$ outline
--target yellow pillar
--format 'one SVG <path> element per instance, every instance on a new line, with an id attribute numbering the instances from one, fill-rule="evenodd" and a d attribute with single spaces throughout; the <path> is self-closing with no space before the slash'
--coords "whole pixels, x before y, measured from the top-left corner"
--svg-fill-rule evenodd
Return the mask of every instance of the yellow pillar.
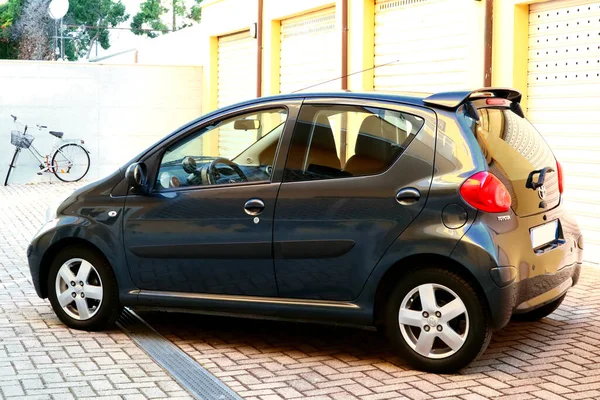
<path id="1" fill-rule="evenodd" d="M 281 27 L 281 21 L 277 19 L 275 20 L 268 21 L 263 25 L 268 28 L 265 34 L 265 38 L 264 42 L 269 44 L 267 49 L 265 47 L 264 56 L 267 61 L 263 71 L 265 78 L 263 81 L 263 93 L 274 95 L 280 93 L 280 71 Z"/>
<path id="2" fill-rule="evenodd" d="M 372 69 L 374 61 L 374 0 L 349 0 L 348 27 L 349 25 L 348 38 L 348 72 L 353 75 L 348 78 L 348 89 L 356 91 L 373 90 L 373 80 L 374 74 Z M 367 72 L 355 73 L 367 69 Z"/>
<path id="3" fill-rule="evenodd" d="M 492 86 L 511 87 L 517 89 L 523 93 L 522 105 L 526 110 L 527 102 L 528 49 L 529 21 L 529 4 L 516 0 L 495 0 L 494 5 L 493 59 L 492 66 Z"/>
<path id="4" fill-rule="evenodd" d="M 206 60 L 210 60 L 204 66 L 204 84 L 203 107 L 205 113 L 217 109 L 218 105 L 218 92 L 217 88 L 218 82 L 218 36 L 209 36 L 209 56 Z M 207 150 L 204 154 L 218 154 L 218 139 L 217 135 L 203 135 L 203 147 Z"/>

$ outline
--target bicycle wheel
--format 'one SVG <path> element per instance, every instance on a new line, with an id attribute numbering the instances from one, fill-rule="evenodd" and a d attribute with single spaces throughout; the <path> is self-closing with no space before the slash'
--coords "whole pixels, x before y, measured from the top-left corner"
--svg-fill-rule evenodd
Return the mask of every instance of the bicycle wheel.
<path id="1" fill-rule="evenodd" d="M 17 158 L 21 150 L 21 149 L 17 147 L 13 155 L 11 162 L 10 162 L 6 177 L 4 182 L 4 186 L 7 186 L 10 174 L 13 168 L 17 167 L 16 166 L 15 163 L 16 165 Z"/>
<path id="2" fill-rule="evenodd" d="M 90 160 L 88 152 L 81 146 L 75 143 L 68 143 L 59 147 L 52 156 L 51 164 L 53 167 L 55 176 L 60 180 L 64 182 L 76 182 L 83 178 L 89 170 L 90 166 Z"/>

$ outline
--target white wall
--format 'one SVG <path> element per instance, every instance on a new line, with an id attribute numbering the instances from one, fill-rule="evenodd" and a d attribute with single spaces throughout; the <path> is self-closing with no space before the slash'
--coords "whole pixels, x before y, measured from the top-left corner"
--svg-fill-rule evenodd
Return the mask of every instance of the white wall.
<path id="1" fill-rule="evenodd" d="M 138 46 L 137 62 L 141 64 L 182 65 L 205 65 L 206 44 L 205 33 L 203 25 L 199 24 L 146 41 L 142 45 Z"/>
<path id="2" fill-rule="evenodd" d="M 141 42 L 134 48 L 105 54 L 99 58 L 98 62 L 106 64 L 133 64 L 137 63 L 141 64 L 164 65 L 191 66 L 200 66 L 205 65 L 207 48 L 208 44 L 207 39 L 207 34 L 203 24 L 197 24 L 174 32 Z M 96 62 L 93 58 L 91 62 Z"/>
<path id="3" fill-rule="evenodd" d="M 0 61 L 0 87 L 2 91 L 0 98 L 0 177 L 3 183 L 14 147 L 10 145 L 10 130 L 15 129 L 10 114 L 14 114 L 31 124 L 41 123 L 53 130 L 66 132 L 64 139 L 82 138 L 91 152 L 91 168 L 87 179 L 94 179 L 107 175 L 154 142 L 185 123 L 201 115 L 202 82 L 202 67 L 188 67 L 137 65 L 105 65 L 93 63 L 76 63 L 13 61 Z M 11 175 L 11 182 L 26 182 L 38 180 L 36 163 L 29 152 L 23 152 L 20 157 L 18 167 Z M 34 144 L 41 151 L 47 152 L 53 138 L 48 133 L 33 130 L 35 138 Z"/>

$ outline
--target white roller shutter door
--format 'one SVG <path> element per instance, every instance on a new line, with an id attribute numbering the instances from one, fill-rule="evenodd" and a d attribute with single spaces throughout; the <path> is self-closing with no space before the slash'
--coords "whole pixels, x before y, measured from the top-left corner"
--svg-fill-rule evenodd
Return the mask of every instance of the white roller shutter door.
<path id="1" fill-rule="evenodd" d="M 281 20 L 280 93 L 290 93 L 321 82 L 340 77 L 341 73 L 341 37 L 337 34 L 336 23 L 335 6 L 326 9 L 301 15 L 297 17 Z M 332 82 L 309 89 L 313 91 L 338 90 L 342 87 L 339 79 Z"/>
<path id="2" fill-rule="evenodd" d="M 463 89 L 482 86 L 477 69 L 479 64 L 472 59 L 482 56 L 483 44 L 478 28 L 477 2 L 462 0 L 375 0 L 375 32 L 374 65 L 392 64 L 374 69 L 374 90 L 379 91 L 415 91 L 434 92 Z"/>
<path id="3" fill-rule="evenodd" d="M 585 246 L 584 259 L 600 263 L 600 1 L 570 0 L 532 4 L 530 8 L 529 31 L 528 117 L 546 139 L 563 167 L 565 178 L 565 203 L 571 213 L 575 215 L 584 233 Z"/>
<path id="4" fill-rule="evenodd" d="M 255 98 L 257 91 L 257 48 L 256 40 L 250 36 L 249 30 L 225 36 L 218 37 L 217 95 L 217 101 L 218 107 L 230 105 L 238 102 Z M 236 131 L 220 129 L 219 138 L 219 144 L 220 156 L 231 158 L 247 148 L 253 141 L 249 139 L 245 141 L 239 138 L 245 135 L 239 135 Z"/>

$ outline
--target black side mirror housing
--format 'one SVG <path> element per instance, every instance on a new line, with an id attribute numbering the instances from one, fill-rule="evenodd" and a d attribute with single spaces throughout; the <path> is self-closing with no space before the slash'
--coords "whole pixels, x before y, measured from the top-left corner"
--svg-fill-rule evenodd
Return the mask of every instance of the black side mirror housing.
<path id="1" fill-rule="evenodd" d="M 140 162 L 138 163 L 134 163 L 129 166 L 126 171 L 125 176 L 129 186 L 134 189 L 138 192 L 145 192 L 147 185 L 147 168 L 144 162 Z"/>

